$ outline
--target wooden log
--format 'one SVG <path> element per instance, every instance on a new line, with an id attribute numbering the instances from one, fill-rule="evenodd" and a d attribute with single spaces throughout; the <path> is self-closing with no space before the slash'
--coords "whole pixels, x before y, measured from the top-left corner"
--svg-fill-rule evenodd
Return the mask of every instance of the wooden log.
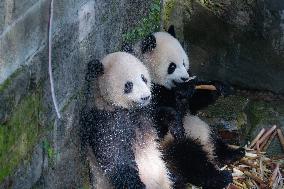
<path id="1" fill-rule="evenodd" d="M 282 146 L 282 147 L 284 151 L 284 136 L 281 130 L 282 129 L 277 129 L 278 137 Z"/>
<path id="2" fill-rule="evenodd" d="M 249 147 L 250 148 L 252 148 L 261 137 L 264 133 L 265 131 L 264 127 L 258 134 L 255 138 L 251 143 Z"/>
<path id="3" fill-rule="evenodd" d="M 194 89 L 199 90 L 207 90 L 216 91 L 217 90 L 215 86 L 213 85 L 198 85 L 194 87 L 196 88 Z"/>

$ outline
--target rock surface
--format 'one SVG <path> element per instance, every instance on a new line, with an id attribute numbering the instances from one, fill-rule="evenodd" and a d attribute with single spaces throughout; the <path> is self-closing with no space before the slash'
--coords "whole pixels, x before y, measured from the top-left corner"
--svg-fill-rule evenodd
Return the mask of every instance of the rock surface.
<path id="1" fill-rule="evenodd" d="M 198 0 L 188 1 L 184 0 L 174 1 L 168 0 L 166 3 L 166 10 L 164 11 L 167 15 L 164 18 L 166 25 L 175 24 L 178 30 L 178 36 L 189 50 L 189 53 L 192 65 L 194 71 L 205 79 L 222 80 L 241 87 L 246 88 L 272 91 L 276 93 L 284 93 L 284 81 L 283 77 L 284 73 L 284 1 L 279 0 L 269 1 L 242 1 L 238 0 L 220 1 L 215 0 L 209 1 Z"/>

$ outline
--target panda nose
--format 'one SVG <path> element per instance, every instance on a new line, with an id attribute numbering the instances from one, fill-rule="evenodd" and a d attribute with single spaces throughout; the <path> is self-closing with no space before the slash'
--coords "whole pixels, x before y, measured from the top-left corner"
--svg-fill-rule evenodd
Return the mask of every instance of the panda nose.
<path id="1" fill-rule="evenodd" d="M 151 97 L 149 96 L 145 96 L 147 97 L 142 97 L 141 100 L 145 101 L 149 99 Z"/>
<path id="2" fill-rule="evenodd" d="M 190 79 L 188 77 L 184 78 L 186 77 L 181 77 L 181 80 L 185 82 L 186 81 Z"/>

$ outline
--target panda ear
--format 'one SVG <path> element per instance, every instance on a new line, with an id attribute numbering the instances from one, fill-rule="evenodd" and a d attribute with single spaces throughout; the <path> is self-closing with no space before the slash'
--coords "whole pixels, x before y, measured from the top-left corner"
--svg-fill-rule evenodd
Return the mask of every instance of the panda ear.
<path id="1" fill-rule="evenodd" d="M 93 60 L 92 60 L 88 63 L 87 68 L 87 72 L 85 78 L 86 81 L 91 81 L 97 77 L 103 74 L 104 73 L 104 69 L 103 65 L 100 60 L 95 59 Z"/>
<path id="2" fill-rule="evenodd" d="M 141 46 L 142 53 L 144 54 L 144 53 L 152 51 L 155 47 L 156 49 L 156 39 L 154 35 L 152 34 L 148 36 L 142 41 Z"/>
<path id="3" fill-rule="evenodd" d="M 134 51 L 133 46 L 127 43 L 123 43 L 122 46 L 121 50 L 122 52 L 126 52 L 132 54 L 134 54 Z"/>
<path id="4" fill-rule="evenodd" d="M 172 36 L 176 38 L 176 35 L 174 25 L 170 25 L 170 27 L 168 29 L 168 33 L 172 35 Z"/>

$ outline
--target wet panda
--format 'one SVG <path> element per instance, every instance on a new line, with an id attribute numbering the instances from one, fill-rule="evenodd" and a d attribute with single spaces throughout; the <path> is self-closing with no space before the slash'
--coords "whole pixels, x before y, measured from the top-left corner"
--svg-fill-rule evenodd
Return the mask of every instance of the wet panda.
<path id="1" fill-rule="evenodd" d="M 150 87 L 151 83 L 149 74 L 145 66 L 134 56 L 124 52 L 117 52 L 108 55 L 100 61 L 91 61 L 88 65 L 88 73 L 86 78 L 95 80 L 97 84 L 95 91 L 95 108 L 83 112 L 80 121 L 84 132 L 83 137 L 84 143 L 88 145 L 88 154 L 95 180 L 94 184 L 96 188 L 130 188 L 168 189 L 173 187 L 169 175 L 169 173 L 163 160 L 156 141 L 157 135 L 153 125 L 149 108 L 149 104 L 151 97 Z"/>
<path id="2" fill-rule="evenodd" d="M 232 175 L 228 172 L 218 170 L 217 163 L 225 163 L 239 159 L 244 155 L 244 149 L 241 148 L 236 150 L 231 148 L 213 133 L 208 125 L 199 118 L 190 112 L 195 113 L 199 109 L 209 104 L 214 102 L 222 91 L 220 90 L 216 92 L 208 91 L 196 91 L 193 81 L 194 77 L 190 72 L 188 57 L 178 40 L 175 37 L 174 28 L 170 27 L 168 32 L 157 32 L 147 37 L 132 48 L 130 45 L 125 45 L 122 49 L 135 54 L 147 65 L 154 84 L 152 93 L 154 97 L 154 102 L 157 110 L 156 119 L 158 127 L 157 130 L 164 146 L 166 161 L 175 167 L 174 172 L 180 175 L 181 180 L 175 183 L 182 183 L 187 182 L 207 188 L 222 188 L 232 181 Z M 170 111 L 172 117 L 165 117 Z M 185 135 L 186 140 L 182 139 Z M 216 86 L 220 89 L 222 87 Z"/>

